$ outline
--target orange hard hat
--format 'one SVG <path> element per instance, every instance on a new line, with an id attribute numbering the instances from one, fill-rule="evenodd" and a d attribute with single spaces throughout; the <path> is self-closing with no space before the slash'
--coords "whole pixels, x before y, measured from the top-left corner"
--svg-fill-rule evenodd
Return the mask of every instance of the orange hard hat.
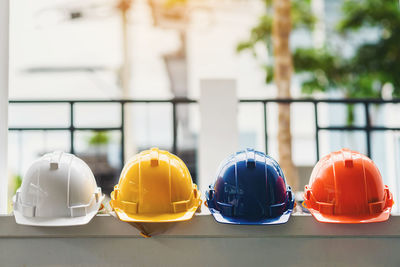
<path id="1" fill-rule="evenodd" d="M 383 184 L 381 175 L 377 167 L 371 159 L 360 153 L 346 149 L 334 152 L 324 157 L 317 163 L 312 172 L 310 179 L 309 184 L 305 186 L 304 199 L 305 205 L 314 217 L 320 222 L 335 223 L 366 223 L 386 221 L 389 217 L 393 203 L 393 197 L 387 186 Z"/>

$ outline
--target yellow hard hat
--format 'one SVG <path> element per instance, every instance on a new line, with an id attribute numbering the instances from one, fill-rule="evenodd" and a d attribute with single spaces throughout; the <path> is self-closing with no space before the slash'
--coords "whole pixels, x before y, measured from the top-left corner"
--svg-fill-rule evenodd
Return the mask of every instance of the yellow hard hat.
<path id="1" fill-rule="evenodd" d="M 120 220 L 130 222 L 166 222 L 183 221 L 191 219 L 201 203 L 200 194 L 195 184 L 193 184 L 189 171 L 183 161 L 175 155 L 157 148 L 153 148 L 135 155 L 125 166 L 121 174 L 119 182 L 114 188 L 114 190 L 111 194 L 111 200 L 110 204 L 115 211 Z"/>

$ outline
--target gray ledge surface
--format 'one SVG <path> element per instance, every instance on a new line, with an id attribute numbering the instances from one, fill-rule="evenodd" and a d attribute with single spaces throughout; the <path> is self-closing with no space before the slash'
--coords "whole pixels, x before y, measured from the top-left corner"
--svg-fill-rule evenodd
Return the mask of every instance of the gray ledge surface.
<path id="1" fill-rule="evenodd" d="M 392 216 L 387 222 L 368 224 L 343 225 L 317 223 L 312 216 L 292 216 L 288 224 L 259 226 L 227 225 L 216 223 L 211 215 L 196 215 L 191 221 L 173 224 L 161 224 L 169 229 L 151 238 L 143 238 L 135 227 L 109 215 L 97 215 L 88 225 L 69 227 L 37 227 L 17 225 L 13 216 L 0 216 L 0 266 L 164 266 L 183 267 L 209 266 L 228 267 L 274 266 L 400 266 L 400 216 Z M 155 229 L 153 224 L 146 229 Z"/>
<path id="2" fill-rule="evenodd" d="M 159 238 L 183 238 L 188 237 L 192 238 L 227 237 L 237 238 L 266 237 L 285 237 L 289 238 L 304 237 L 327 237 L 331 238 L 346 237 L 352 237 L 369 238 L 373 237 L 400 238 L 400 216 L 391 216 L 388 221 L 379 223 L 361 224 L 329 224 L 317 222 L 312 216 L 304 215 L 292 215 L 288 223 L 280 225 L 263 225 L 259 226 L 235 225 L 221 224 L 216 222 L 211 215 L 196 215 L 192 220 L 185 222 L 171 223 L 166 231 L 154 237 Z M 49 237 L 121 237 L 142 238 L 139 231 L 131 225 L 121 221 L 110 215 L 96 215 L 89 224 L 80 226 L 66 227 L 43 227 L 25 226 L 16 224 L 13 216 L 0 216 L 0 238 L 23 238 L 30 237 L 34 238 Z"/>

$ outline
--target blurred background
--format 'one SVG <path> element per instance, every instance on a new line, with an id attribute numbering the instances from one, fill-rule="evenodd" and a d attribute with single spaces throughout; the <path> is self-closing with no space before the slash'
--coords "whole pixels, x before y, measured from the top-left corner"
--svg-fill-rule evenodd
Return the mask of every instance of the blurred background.
<path id="1" fill-rule="evenodd" d="M 381 171 L 384 181 L 393 190 L 397 204 L 400 196 L 400 69 L 400 10 L 398 0 L 303 0 L 281 1 L 281 12 L 276 12 L 272 0 L 91 0 L 84 1 L 64 0 L 13 0 L 11 6 L 9 141 L 9 197 L 13 196 L 31 162 L 44 153 L 55 150 L 71 151 L 86 161 L 94 171 L 98 183 L 107 194 L 117 182 L 124 160 L 141 150 L 156 146 L 174 152 L 186 162 L 194 180 L 198 183 L 198 141 L 201 115 L 197 101 L 200 94 L 200 81 L 206 79 L 228 79 L 236 82 L 239 105 L 238 116 L 239 148 L 250 147 L 266 152 L 279 160 L 290 183 L 300 192 L 308 180 L 312 169 L 319 157 L 344 147 L 370 155 Z M 334 98 L 337 102 L 316 102 L 312 100 L 281 105 L 272 101 L 277 98 L 326 100 Z M 290 36 L 289 50 L 277 49 L 286 45 Z M 122 99 L 135 100 L 128 102 L 116 101 Z M 400 211 L 396 203 L 394 212 Z"/>

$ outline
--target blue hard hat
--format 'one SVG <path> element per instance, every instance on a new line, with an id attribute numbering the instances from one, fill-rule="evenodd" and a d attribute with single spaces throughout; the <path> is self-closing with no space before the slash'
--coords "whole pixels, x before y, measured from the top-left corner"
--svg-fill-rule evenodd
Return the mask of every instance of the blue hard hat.
<path id="1" fill-rule="evenodd" d="M 286 183 L 283 172 L 278 163 L 272 158 L 261 152 L 255 151 L 252 149 L 246 149 L 230 156 L 221 163 L 214 184 L 210 185 L 206 193 L 206 199 L 209 209 L 217 222 L 231 224 L 280 224 L 285 223 L 289 220 L 290 214 L 294 206 L 294 197 L 290 187 Z"/>

